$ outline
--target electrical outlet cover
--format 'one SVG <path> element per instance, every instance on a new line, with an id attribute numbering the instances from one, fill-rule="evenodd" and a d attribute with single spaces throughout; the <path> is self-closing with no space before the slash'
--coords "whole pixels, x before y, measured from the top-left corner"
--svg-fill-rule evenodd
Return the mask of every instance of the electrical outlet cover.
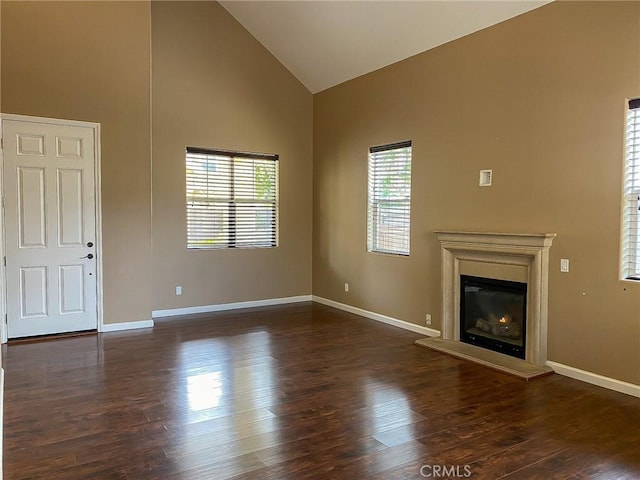
<path id="1" fill-rule="evenodd" d="M 492 170 L 490 169 L 486 169 L 484 170 L 480 170 L 479 181 L 479 186 L 491 186 L 492 184 Z"/>

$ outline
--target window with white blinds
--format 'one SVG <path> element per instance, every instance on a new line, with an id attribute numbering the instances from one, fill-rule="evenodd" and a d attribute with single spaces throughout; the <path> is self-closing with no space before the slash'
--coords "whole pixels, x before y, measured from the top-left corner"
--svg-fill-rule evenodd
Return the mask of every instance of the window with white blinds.
<path id="1" fill-rule="evenodd" d="M 622 236 L 622 278 L 630 280 L 640 280 L 640 99 L 630 100 L 627 113 L 626 134 L 626 155 L 624 177 L 624 196 Z"/>
<path id="2" fill-rule="evenodd" d="M 203 249 L 275 247 L 278 242 L 278 155 L 226 151 L 187 147 L 186 156 L 187 247 L 191 249 Z"/>
<path id="3" fill-rule="evenodd" d="M 405 255 L 409 255 L 410 249 L 411 169 L 412 146 L 410 140 L 398 143 L 370 148 L 369 157 L 368 180 L 368 228 L 367 235 L 369 252 L 376 252 Z"/>

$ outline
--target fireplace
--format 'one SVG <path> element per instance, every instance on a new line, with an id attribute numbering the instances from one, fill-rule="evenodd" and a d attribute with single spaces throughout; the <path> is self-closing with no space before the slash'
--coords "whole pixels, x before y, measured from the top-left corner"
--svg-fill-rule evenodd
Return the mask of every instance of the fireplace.
<path id="1" fill-rule="evenodd" d="M 523 359 L 525 358 L 526 333 L 526 311 L 527 283 L 509 281 L 465 275 L 460 275 L 460 341 Z"/>
<path id="2" fill-rule="evenodd" d="M 547 328 L 549 251 L 556 234 L 547 232 L 542 234 L 445 231 L 436 231 L 441 247 L 442 285 L 442 316 L 441 337 L 416 340 L 417 345 L 443 352 L 518 376 L 527 380 L 548 374 L 553 371 L 547 364 Z M 522 296 L 524 304 L 522 318 L 523 330 L 522 339 L 517 342 L 522 347 L 518 355 L 506 355 L 468 343 L 462 337 L 465 327 L 461 321 L 461 275 L 491 278 L 503 278 L 526 283 L 526 291 Z M 482 326 L 491 333 L 491 320 L 484 319 L 489 323 Z M 496 340 L 485 334 L 483 339 Z"/>

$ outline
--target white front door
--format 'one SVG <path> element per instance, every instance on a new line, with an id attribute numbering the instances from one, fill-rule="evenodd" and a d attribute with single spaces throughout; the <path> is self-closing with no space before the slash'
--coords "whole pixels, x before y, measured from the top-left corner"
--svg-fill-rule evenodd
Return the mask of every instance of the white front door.
<path id="1" fill-rule="evenodd" d="M 96 261 L 95 162 L 95 131 L 92 127 L 40 122 L 34 121 L 2 120 L 4 169 L 6 268 L 8 337 L 13 338 L 97 329 L 96 291 Z"/>

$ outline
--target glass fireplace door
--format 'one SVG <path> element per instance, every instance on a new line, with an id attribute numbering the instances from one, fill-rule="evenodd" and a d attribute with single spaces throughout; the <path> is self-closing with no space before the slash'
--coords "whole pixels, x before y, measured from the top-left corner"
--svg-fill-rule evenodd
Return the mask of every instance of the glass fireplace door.
<path id="1" fill-rule="evenodd" d="M 460 316 L 460 340 L 464 342 L 520 358 L 525 358 L 526 318 L 526 307 L 527 285 L 524 283 L 461 275 Z"/>

